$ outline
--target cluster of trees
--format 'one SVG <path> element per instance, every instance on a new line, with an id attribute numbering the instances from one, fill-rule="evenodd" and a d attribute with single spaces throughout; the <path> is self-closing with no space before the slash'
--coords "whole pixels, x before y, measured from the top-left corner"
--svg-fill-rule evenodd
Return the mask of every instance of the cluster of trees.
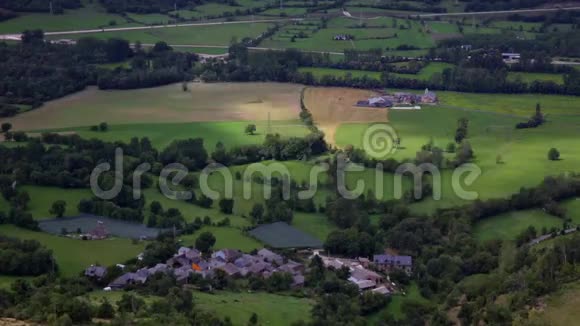
<path id="1" fill-rule="evenodd" d="M 541 111 L 541 107 L 539 103 L 537 103 L 534 115 L 526 122 L 518 123 L 516 126 L 517 129 L 534 128 L 535 128 L 541 125 L 545 122 L 545 120 L 544 116 Z"/>
<path id="2" fill-rule="evenodd" d="M 41 246 L 40 243 L 34 240 L 20 240 L 7 237 L 0 235 L 0 274 L 8 275 L 29 276 L 36 276 L 47 273 L 56 271 L 56 265 L 54 262 L 51 251 Z"/>
<path id="3" fill-rule="evenodd" d="M 3 94 L 3 103 L 25 104 L 36 108 L 46 101 L 64 96 L 81 90 L 90 85 L 97 85 L 103 89 L 125 89 L 151 87 L 191 79 L 193 75 L 193 63 L 198 59 L 195 54 L 173 52 L 170 47 L 159 45 L 147 51 L 137 45 L 135 50 L 131 49 L 129 41 L 118 39 L 99 40 L 94 38 L 81 38 L 75 45 L 56 44 L 45 42 L 43 32 L 38 30 L 23 32 L 22 44 L 10 45 L 0 42 L 0 70 L 4 71 L 0 78 L 0 94 Z M 97 64 L 120 62 L 131 59 L 130 68 L 105 69 L 96 67 Z M 12 106 L 1 104 L 0 115 L 9 116 L 19 112 Z"/>
<path id="4" fill-rule="evenodd" d="M 98 0 L 105 8 L 109 13 L 125 13 L 129 12 L 136 13 L 163 13 L 173 11 L 176 7 L 179 9 L 190 6 L 194 6 L 203 2 L 199 0 L 179 0 L 175 1 L 157 0 L 127 0 L 123 1 L 113 0 Z"/>
<path id="5" fill-rule="evenodd" d="M 3 9 L 7 9 L 15 11 L 28 12 L 50 12 L 52 5 L 52 13 L 56 14 L 63 13 L 63 9 L 74 9 L 82 7 L 82 3 L 81 0 L 60 0 L 56 1 L 46 0 L 32 0 L 28 1 L 10 0 L 3 0 L 1 4 Z"/>

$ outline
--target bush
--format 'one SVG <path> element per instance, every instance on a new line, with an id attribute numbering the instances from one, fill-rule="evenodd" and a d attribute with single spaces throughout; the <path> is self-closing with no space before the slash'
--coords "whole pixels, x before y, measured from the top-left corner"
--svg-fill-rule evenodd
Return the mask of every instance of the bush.
<path id="1" fill-rule="evenodd" d="M 548 159 L 553 161 L 561 159 L 560 158 L 560 152 L 555 148 L 551 148 L 548 153 Z"/>

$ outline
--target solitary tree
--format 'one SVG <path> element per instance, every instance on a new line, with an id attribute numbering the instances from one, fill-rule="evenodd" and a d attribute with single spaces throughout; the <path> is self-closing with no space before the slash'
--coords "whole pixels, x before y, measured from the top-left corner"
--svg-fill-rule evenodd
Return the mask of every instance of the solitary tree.
<path id="1" fill-rule="evenodd" d="M 559 159 L 560 157 L 560 152 L 555 148 L 551 148 L 548 153 L 548 159 L 554 161 Z"/>
<path id="2" fill-rule="evenodd" d="M 2 123 L 1 128 L 2 132 L 5 133 L 9 131 L 12 127 L 11 123 Z"/>
<path id="3" fill-rule="evenodd" d="M 99 130 L 103 132 L 107 131 L 108 129 L 108 124 L 105 122 L 103 122 L 99 124 Z"/>
<path id="4" fill-rule="evenodd" d="M 210 232 L 204 232 L 199 235 L 195 242 L 195 248 L 199 250 L 204 253 L 207 253 L 213 246 L 215 244 L 216 240 L 215 236 Z"/>
<path id="5" fill-rule="evenodd" d="M 246 134 L 254 135 L 254 133 L 255 133 L 257 129 L 255 124 L 250 124 L 246 126 L 245 131 Z"/>
<path id="6" fill-rule="evenodd" d="M 219 202 L 220 211 L 226 214 L 232 214 L 233 211 L 234 201 L 235 200 L 231 199 L 222 198 Z"/>
<path id="7" fill-rule="evenodd" d="M 49 213 L 54 215 L 57 217 L 62 217 L 64 214 L 66 210 L 66 202 L 62 200 L 58 200 L 53 203 Z"/>

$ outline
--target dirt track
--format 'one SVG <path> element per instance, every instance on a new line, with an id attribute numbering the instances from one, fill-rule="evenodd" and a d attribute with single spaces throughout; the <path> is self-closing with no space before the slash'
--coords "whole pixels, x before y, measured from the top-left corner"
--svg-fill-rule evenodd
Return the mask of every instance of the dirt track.
<path id="1" fill-rule="evenodd" d="M 313 116 L 314 121 L 317 125 L 325 134 L 328 142 L 335 144 L 335 136 L 336 130 L 342 123 L 357 122 L 369 122 L 388 121 L 388 113 L 387 109 L 355 107 L 357 101 L 364 100 L 377 94 L 373 91 L 347 88 L 332 88 L 310 87 L 305 90 L 304 97 L 304 103 Z"/>

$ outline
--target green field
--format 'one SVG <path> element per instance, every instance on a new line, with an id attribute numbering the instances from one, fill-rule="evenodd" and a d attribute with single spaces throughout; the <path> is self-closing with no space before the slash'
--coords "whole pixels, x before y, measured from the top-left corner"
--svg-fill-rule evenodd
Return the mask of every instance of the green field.
<path id="1" fill-rule="evenodd" d="M 418 285 L 416 283 L 412 283 L 405 289 L 406 293 L 405 295 L 400 294 L 392 296 L 391 300 L 387 307 L 375 314 L 370 316 L 370 321 L 377 322 L 381 320 L 381 316 L 386 315 L 391 316 L 397 320 L 403 319 L 405 316 L 402 310 L 403 303 L 408 302 L 413 302 L 426 303 L 429 301 L 420 294 Z"/>
<path id="2" fill-rule="evenodd" d="M 563 220 L 547 214 L 540 210 L 525 210 L 523 211 L 516 211 L 484 219 L 476 224 L 474 231 L 477 238 L 482 241 L 493 240 L 497 239 L 504 240 L 514 240 L 516 236 L 526 229 L 530 226 L 534 226 L 539 233 L 545 226 L 548 230 L 553 227 L 562 228 Z"/>
<path id="3" fill-rule="evenodd" d="M 291 225 L 315 237 L 324 242 L 327 238 L 328 234 L 338 228 L 331 223 L 325 215 L 319 214 L 315 214 L 301 213 L 295 212 L 294 217 Z"/>
<path id="4" fill-rule="evenodd" d="M 108 132 L 99 132 L 91 131 L 89 127 L 67 128 L 49 130 L 59 132 L 73 131 L 85 139 L 97 138 L 106 141 L 122 141 L 128 143 L 132 137 L 148 137 L 156 148 L 163 149 L 173 141 L 177 139 L 198 138 L 204 138 L 204 144 L 208 152 L 212 152 L 218 142 L 222 142 L 227 148 L 244 145 L 263 143 L 265 135 L 268 129 L 268 123 L 264 121 L 232 121 L 230 122 L 208 122 L 143 124 L 111 125 Z M 271 130 L 287 137 L 301 137 L 306 135 L 310 132 L 299 120 L 293 121 L 271 121 L 270 126 Z M 256 124 L 257 130 L 256 134 L 248 135 L 244 133 L 244 129 L 250 123 Z"/>
<path id="5" fill-rule="evenodd" d="M 538 73 L 514 72 L 509 72 L 508 76 L 508 80 L 513 81 L 517 80 L 521 80 L 522 82 L 531 83 L 535 81 L 550 81 L 554 82 L 558 84 L 564 84 L 564 78 L 563 74 Z"/>
<path id="6" fill-rule="evenodd" d="M 217 291 L 213 293 L 196 292 L 193 293 L 195 305 L 203 310 L 215 312 L 222 319 L 228 315 L 234 325 L 239 326 L 247 325 L 247 323 L 253 313 L 257 313 L 259 325 L 290 325 L 301 320 L 307 322 L 310 318 L 310 310 L 314 304 L 314 300 L 303 298 L 299 298 L 286 295 L 273 294 L 261 292 L 245 293 Z M 91 300 L 95 303 L 100 303 L 103 298 L 107 298 L 112 303 L 117 302 L 121 297 L 124 292 L 95 292 L 90 295 Z M 148 296 L 141 296 L 147 302 L 151 301 L 156 297 Z"/>
<path id="7" fill-rule="evenodd" d="M 77 39 L 88 36 L 104 39 L 116 37 L 125 39 L 134 42 L 138 41 L 148 44 L 153 44 L 160 41 L 164 41 L 170 44 L 193 45 L 229 45 L 233 37 L 240 40 L 246 37 L 254 38 L 266 31 L 272 24 L 256 22 L 251 24 L 232 24 L 201 26 L 160 28 L 140 30 L 124 31 L 115 31 L 86 34 L 77 34 L 50 36 L 49 38 L 56 39 L 66 38 L 69 39 Z"/>
<path id="8" fill-rule="evenodd" d="M 191 235 L 186 235 L 181 237 L 182 245 L 189 246 L 194 246 L 196 240 L 200 233 L 208 231 L 212 233 L 216 238 L 216 242 L 213 248 L 217 250 L 220 249 L 237 249 L 247 253 L 255 249 L 259 249 L 264 247 L 264 245 L 252 238 L 244 234 L 240 229 L 229 227 L 203 227 L 203 228 Z"/>
<path id="9" fill-rule="evenodd" d="M 349 73 L 352 78 L 361 78 L 365 76 L 368 78 L 379 80 L 381 76 L 381 72 L 375 71 L 354 70 L 350 70 L 330 68 L 308 67 L 302 67 L 298 70 L 303 73 L 309 72 L 312 73 L 315 78 L 320 79 L 324 76 L 327 75 L 333 76 L 339 78 L 345 78 Z M 445 69 L 455 67 L 451 64 L 434 62 L 427 65 L 416 74 L 410 74 L 390 73 L 389 75 L 401 78 L 424 80 L 428 80 L 436 73 L 440 73 Z"/>
<path id="10" fill-rule="evenodd" d="M 466 111 L 441 107 L 425 107 L 419 111 L 402 111 L 390 110 L 389 119 L 401 140 L 401 147 L 393 154 L 393 158 L 400 160 L 414 158 L 421 147 L 432 139 L 437 147 L 444 148 L 452 141 L 457 120 L 463 116 L 470 120 L 469 139 L 476 156 L 474 163 L 481 169 L 482 175 L 471 185 L 464 188 L 470 191 L 476 191 L 481 199 L 502 198 L 518 191 L 523 186 L 530 187 L 538 185 L 546 175 L 555 175 L 577 170 L 576 163 L 580 157 L 577 139 L 574 135 L 574 130 L 580 121 L 580 117 L 567 117 L 550 115 L 549 122 L 540 128 L 516 131 L 515 126 L 522 118 L 476 111 Z M 442 200 L 427 199 L 411 206 L 418 212 L 429 213 L 440 207 L 466 203 L 456 196 L 451 183 L 451 171 L 443 170 L 441 183 Z M 363 135 L 369 124 L 351 123 L 344 123 L 336 130 L 335 139 L 338 146 L 345 146 L 350 144 L 361 148 Z M 566 152 L 561 161 L 548 161 L 546 154 L 550 147 L 556 147 Z M 502 164 L 497 164 L 497 155 L 501 155 Z M 529 116 L 535 105 L 530 103 L 530 111 Z M 453 154 L 446 154 L 447 158 L 452 158 Z"/>
<path id="11" fill-rule="evenodd" d="M 66 10 L 64 14 L 60 15 L 51 15 L 47 13 L 22 13 L 19 17 L 2 22 L 0 22 L 0 33 L 19 33 L 29 29 L 41 28 L 46 32 L 57 31 L 61 31 L 115 27 L 123 27 L 138 26 L 138 24 L 128 23 L 125 18 L 119 15 L 107 13 L 105 9 L 100 6 L 97 1 L 84 1 L 84 7 L 76 10 Z M 110 22 L 115 22 L 115 26 L 110 26 Z"/>
<path id="12" fill-rule="evenodd" d="M 75 276 L 86 268 L 92 264 L 98 263 L 106 266 L 123 262 L 138 255 L 145 248 L 145 243 L 133 244 L 127 239 L 111 239 L 96 241 L 85 241 L 50 235 L 46 233 L 29 231 L 30 230 L 21 229 L 11 225 L 0 225 L 0 234 L 23 239 L 34 239 L 53 251 L 53 254 L 59 267 L 61 274 L 65 276 Z"/>
<path id="13" fill-rule="evenodd" d="M 419 23 L 415 21 L 410 22 L 410 28 L 407 28 L 406 21 L 399 20 L 400 24 L 405 24 L 405 29 L 393 28 L 389 26 L 382 28 L 353 28 L 350 26 L 356 24 L 354 20 L 348 21 L 341 17 L 333 19 L 328 22 L 328 27 L 312 32 L 309 27 L 307 33 L 308 38 L 296 38 L 294 42 L 291 41 L 292 35 L 297 35 L 297 32 L 291 32 L 290 28 L 297 28 L 294 26 L 288 26 L 281 30 L 272 37 L 261 43 L 260 46 L 276 48 L 294 48 L 304 50 L 318 51 L 341 52 L 346 49 L 365 49 L 380 48 L 384 50 L 385 48 L 394 49 L 402 44 L 425 48 L 432 47 L 434 43 L 429 34 L 423 31 L 418 31 L 422 28 Z M 355 37 L 353 41 L 337 41 L 332 39 L 336 34 L 349 34 Z M 300 29 L 306 29 L 303 25 Z M 335 19 L 339 21 L 334 23 Z"/>
<path id="14" fill-rule="evenodd" d="M 78 204 L 81 199 L 87 199 L 93 196 L 89 189 L 64 189 L 53 187 L 29 186 L 23 186 L 18 189 L 28 192 L 31 198 L 30 204 L 28 206 L 28 212 L 36 219 L 54 218 L 55 217 L 48 212 L 56 200 L 64 200 L 67 204 L 64 216 L 75 216 L 79 214 L 77 207 Z"/>

